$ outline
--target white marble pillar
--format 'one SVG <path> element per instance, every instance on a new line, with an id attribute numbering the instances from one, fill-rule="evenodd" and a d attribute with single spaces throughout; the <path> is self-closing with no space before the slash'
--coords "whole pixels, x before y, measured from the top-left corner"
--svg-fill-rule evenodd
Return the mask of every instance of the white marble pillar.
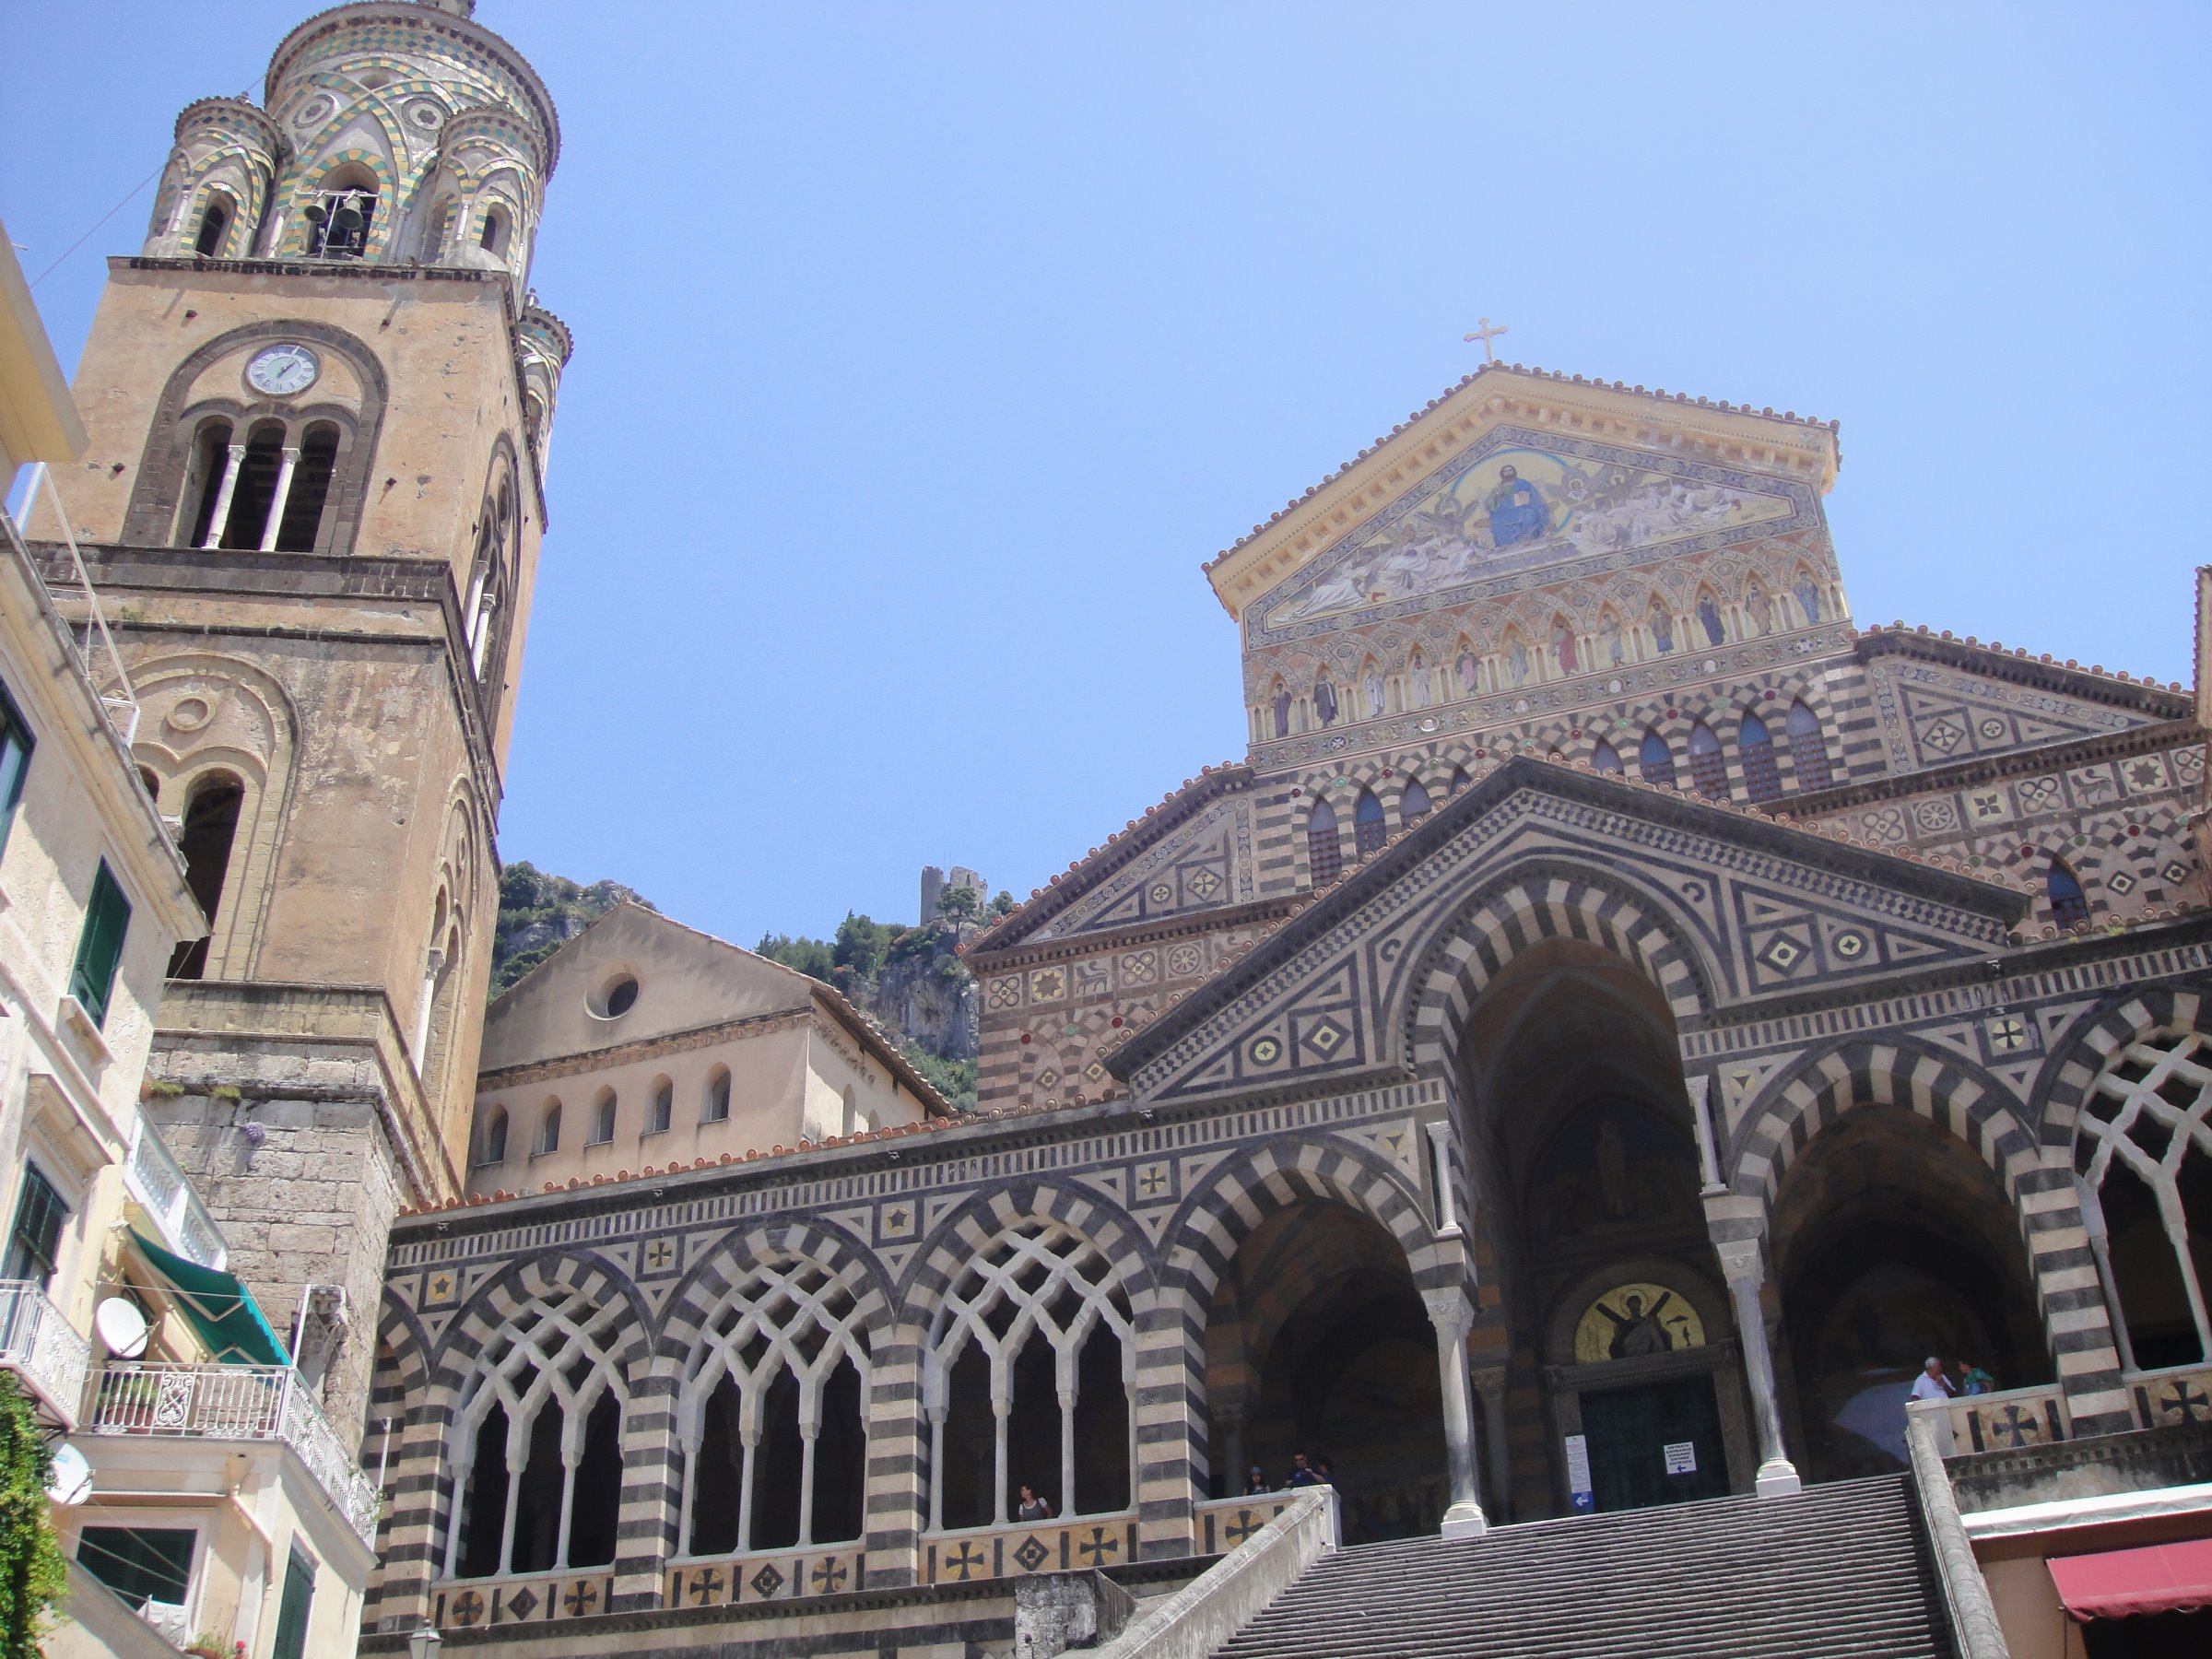
<path id="1" fill-rule="evenodd" d="M 1438 1237 L 1461 1237 L 1462 1232 L 1454 1204 L 1451 1154 L 1451 1125 L 1447 1120 L 1438 1119 L 1425 1125 L 1431 1142 L 1436 1182 L 1439 1222 Z"/>
<path id="2" fill-rule="evenodd" d="M 1060 1440 L 1061 1489 L 1054 1497 L 1056 1514 L 1063 1516 L 1073 1512 L 1076 1480 L 1076 1441 L 1074 1414 L 1077 1395 L 1071 1382 L 1058 1389 Z"/>
<path id="3" fill-rule="evenodd" d="M 1755 1420 L 1760 1462 L 1755 1487 L 1759 1497 L 1785 1495 L 1801 1491 L 1802 1483 L 1783 1447 L 1774 1371 L 1759 1293 L 1765 1273 L 1760 1240 L 1754 1238 L 1715 1242 L 1733 1302 Z"/>
<path id="4" fill-rule="evenodd" d="M 994 1418 L 994 1486 L 991 1524 L 1004 1526 L 1008 1519 L 1008 1493 L 1007 1489 L 1009 1457 L 1008 1433 L 1011 1400 L 994 1398 L 993 1404 Z M 1010 1394 L 1011 1382 L 1010 1376 L 1006 1384 Z"/>
<path id="5" fill-rule="evenodd" d="M 743 1458 L 740 1474 L 739 1509 L 735 1553 L 744 1554 L 752 1548 L 752 1506 L 760 1430 L 757 1423 L 748 1426 L 741 1423 L 739 1431 L 743 1451 Z"/>
<path id="6" fill-rule="evenodd" d="M 274 551 L 301 450 L 295 446 L 287 446 L 281 450 L 280 468 L 260 544 L 260 551 Z"/>
<path id="7" fill-rule="evenodd" d="M 247 445 L 233 442 L 227 448 L 221 474 L 215 486 L 217 492 L 215 504 L 201 547 L 205 550 L 213 550 L 219 547 L 235 493 L 238 479 Z"/>
<path id="8" fill-rule="evenodd" d="M 1442 1416 L 1448 1459 L 1451 1501 L 1442 1521 L 1441 1535 L 1448 1538 L 1481 1535 L 1489 1526 L 1479 1500 L 1479 1466 L 1472 1427 L 1472 1394 L 1465 1340 L 1472 1324 L 1472 1312 L 1463 1292 L 1454 1289 L 1423 1293 L 1438 1342 Z"/>

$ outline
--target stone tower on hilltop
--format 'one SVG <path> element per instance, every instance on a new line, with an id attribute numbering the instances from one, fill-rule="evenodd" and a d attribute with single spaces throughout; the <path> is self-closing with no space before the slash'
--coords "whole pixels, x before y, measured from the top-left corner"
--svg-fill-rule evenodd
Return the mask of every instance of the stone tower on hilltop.
<path id="1" fill-rule="evenodd" d="M 161 810 L 180 831 L 212 934 L 175 960 L 151 1070 L 163 1132 L 212 1203 L 241 1270 L 280 1330 L 300 1329 L 301 1357 L 349 1437 L 362 1422 L 387 1231 L 395 1211 L 459 1191 L 497 901 L 496 819 L 545 510 L 543 460 L 570 335 L 530 295 L 529 267 L 559 136 L 552 101 L 531 66 L 458 1 L 374 0 L 320 12 L 277 44 L 263 105 L 211 98 L 182 112 L 143 252 L 114 260 L 76 383 L 91 440 L 83 470 L 60 480 L 65 504 L 111 610 L 144 710 L 135 751 Z"/>

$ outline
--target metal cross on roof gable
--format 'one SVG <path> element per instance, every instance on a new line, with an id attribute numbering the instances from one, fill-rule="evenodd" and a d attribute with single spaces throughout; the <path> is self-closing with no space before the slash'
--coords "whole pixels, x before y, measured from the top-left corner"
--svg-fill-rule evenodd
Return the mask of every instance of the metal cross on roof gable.
<path id="1" fill-rule="evenodd" d="M 1496 361 L 1496 354 L 1491 343 L 1494 338 L 1510 331 L 1505 325 L 1492 325 L 1485 315 L 1478 319 L 1478 329 L 1462 336 L 1467 342 L 1481 341 L 1486 354 L 1486 361 Z"/>

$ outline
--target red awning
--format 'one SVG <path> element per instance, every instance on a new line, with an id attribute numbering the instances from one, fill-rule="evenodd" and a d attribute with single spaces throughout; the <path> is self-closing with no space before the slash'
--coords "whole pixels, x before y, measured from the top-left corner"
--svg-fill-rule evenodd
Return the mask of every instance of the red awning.
<path id="1" fill-rule="evenodd" d="M 2070 1617 L 2081 1621 L 2194 1610 L 2212 1605 L 2212 1539 L 2200 1539 L 2115 1551 L 2050 1559 L 2047 1564 Z"/>

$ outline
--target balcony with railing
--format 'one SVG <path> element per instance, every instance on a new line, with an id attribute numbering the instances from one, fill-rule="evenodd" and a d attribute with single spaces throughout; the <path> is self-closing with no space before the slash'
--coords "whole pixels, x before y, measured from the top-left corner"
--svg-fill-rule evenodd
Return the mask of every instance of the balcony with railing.
<path id="1" fill-rule="evenodd" d="M 213 1440 L 275 1441 L 289 1446 L 363 1544 L 372 1544 L 381 1499 L 375 1482 L 353 1462 L 309 1386 L 290 1366 L 202 1365 L 113 1361 L 97 1372 L 82 1427 L 88 1433 L 109 1436 L 194 1437 Z"/>
<path id="2" fill-rule="evenodd" d="M 0 1364 L 14 1371 L 40 1404 L 65 1430 L 76 1429 L 84 1394 L 89 1360 L 89 1346 L 86 1338 L 73 1328 L 45 1295 L 41 1285 L 29 1280 L 0 1280 Z"/>
<path id="3" fill-rule="evenodd" d="M 130 1150 L 124 1165 L 125 1188 L 151 1220 L 161 1242 L 172 1253 L 198 1265 L 218 1271 L 226 1266 L 228 1244 L 183 1171 L 166 1147 L 156 1127 L 141 1113 L 133 1118 Z"/>

